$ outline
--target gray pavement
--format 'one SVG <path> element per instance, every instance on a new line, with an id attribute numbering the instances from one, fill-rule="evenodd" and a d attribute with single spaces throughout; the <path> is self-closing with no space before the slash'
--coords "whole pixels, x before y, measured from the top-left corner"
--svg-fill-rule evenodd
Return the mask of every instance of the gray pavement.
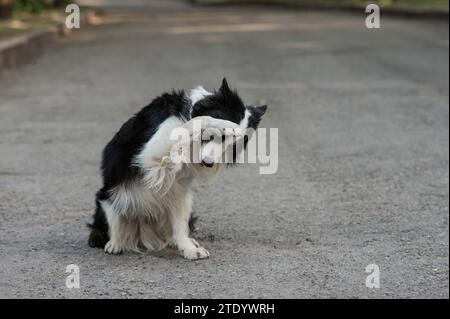
<path id="1" fill-rule="evenodd" d="M 163 6 L 126 12 L 116 10 L 105 16 L 103 25 L 83 28 L 51 48 L 33 64 L 0 73 L 0 297 L 92 298 L 105 297 L 164 297 L 385 298 L 449 298 L 449 44 L 448 21 L 413 20 L 383 17 L 381 30 L 365 29 L 363 15 L 340 12 L 306 12 L 275 8 L 188 8 L 171 4 L 166 12 Z M 248 103 L 264 101 L 271 106 L 261 126 L 279 128 L 279 168 L 277 174 L 261 176 L 255 164 L 228 170 L 211 184 L 197 184 L 194 210 L 200 218 L 196 236 L 212 254 L 209 260 L 189 262 L 170 249 L 157 253 L 111 256 L 87 246 L 87 224 L 94 209 L 94 194 L 100 185 L 99 171 L 101 149 L 123 122 L 158 94 L 172 88 L 190 88 L 200 83 L 212 90 L 225 75 Z M 68 264 L 79 264 L 81 289 L 67 290 L 65 269 Z M 380 267 L 380 289 L 365 287 L 366 265 L 374 263 Z"/>

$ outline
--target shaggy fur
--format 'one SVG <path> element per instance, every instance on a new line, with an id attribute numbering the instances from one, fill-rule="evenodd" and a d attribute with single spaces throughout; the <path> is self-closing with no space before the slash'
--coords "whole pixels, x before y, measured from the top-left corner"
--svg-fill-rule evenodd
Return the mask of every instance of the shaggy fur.
<path id="1" fill-rule="evenodd" d="M 89 239 L 89 246 L 102 248 L 108 253 L 116 254 L 126 251 L 160 250 L 170 244 L 176 247 L 186 259 L 194 259 L 207 258 L 210 254 L 193 239 L 189 237 L 189 229 L 192 224 L 191 216 L 192 204 L 191 184 L 195 178 L 208 178 L 218 173 L 223 165 L 210 159 L 202 158 L 203 164 L 185 163 L 174 163 L 168 154 L 175 143 L 168 138 L 174 128 L 183 127 L 192 133 L 192 119 L 201 119 L 202 129 L 217 129 L 225 136 L 226 128 L 256 129 L 267 107 L 245 106 L 236 91 L 231 91 L 225 78 L 219 90 L 211 93 L 200 87 L 192 90 L 189 97 L 182 91 L 162 94 L 122 125 L 120 129 L 104 149 L 102 162 L 103 186 L 96 194 L 96 207 Z M 245 136 L 245 144 L 249 137 Z"/>

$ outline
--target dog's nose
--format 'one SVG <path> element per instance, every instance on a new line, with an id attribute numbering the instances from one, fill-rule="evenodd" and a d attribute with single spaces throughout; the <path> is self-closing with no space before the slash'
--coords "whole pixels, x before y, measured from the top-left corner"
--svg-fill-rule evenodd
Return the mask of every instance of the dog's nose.
<path id="1" fill-rule="evenodd" d="M 213 162 L 209 162 L 202 160 L 201 163 L 202 166 L 210 167 L 209 168 L 213 166 L 214 164 Z"/>
<path id="2" fill-rule="evenodd" d="M 200 151 L 200 156 L 202 166 L 211 167 L 213 166 L 215 162 L 214 153 L 214 143 L 210 142 L 209 142 L 204 145 L 202 145 L 202 147 Z"/>

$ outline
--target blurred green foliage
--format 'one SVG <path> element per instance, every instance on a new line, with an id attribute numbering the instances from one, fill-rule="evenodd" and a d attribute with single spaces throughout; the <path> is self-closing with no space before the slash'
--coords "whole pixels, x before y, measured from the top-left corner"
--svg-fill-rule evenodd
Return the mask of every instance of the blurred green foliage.
<path id="1" fill-rule="evenodd" d="M 16 11 L 20 11 L 34 13 L 38 13 L 45 9 L 49 9 L 66 5 L 72 2 L 69 0 L 15 0 L 15 9 Z"/>
<path id="2" fill-rule="evenodd" d="M 381 5 L 387 6 L 392 5 L 397 5 L 413 7 L 432 6 L 443 6 L 441 7 L 447 6 L 448 8 L 448 0 L 370 0 L 372 1 L 364 0 L 334 0 L 332 1 L 339 2 L 347 3 L 350 2 L 354 2 L 352 3 L 358 2 L 364 4 L 373 3 L 377 3 Z"/>
<path id="3" fill-rule="evenodd" d="M 210 3 L 279 3 L 302 5 L 331 6 L 340 5 L 344 6 L 353 5 L 362 6 L 371 3 L 378 4 L 383 7 L 393 7 L 418 8 L 429 8 L 444 9 L 448 10 L 449 4 L 449 0 L 193 0 L 194 2 L 207 4 Z"/>
<path id="4" fill-rule="evenodd" d="M 15 10 L 18 11 L 23 11 L 28 12 L 37 13 L 41 11 L 45 8 L 45 1 L 43 0 L 16 0 L 15 3 Z"/>

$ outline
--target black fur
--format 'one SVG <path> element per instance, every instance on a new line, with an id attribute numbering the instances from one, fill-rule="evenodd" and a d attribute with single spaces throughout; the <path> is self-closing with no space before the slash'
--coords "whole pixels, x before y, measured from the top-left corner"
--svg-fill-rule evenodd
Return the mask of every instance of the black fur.
<path id="1" fill-rule="evenodd" d="M 101 206 L 100 201 L 108 199 L 108 191 L 120 184 L 131 180 L 139 176 L 139 169 L 132 165 L 132 161 L 147 141 L 149 141 L 161 123 L 171 116 L 175 116 L 187 120 L 191 119 L 190 111 L 191 107 L 189 98 L 185 95 L 184 91 L 173 91 L 156 98 L 127 121 L 122 126 L 103 150 L 101 167 L 103 179 L 103 186 L 96 195 L 96 208 L 93 218 L 93 223 L 88 224 L 91 230 L 89 241 L 89 246 L 103 248 L 109 239 L 106 216 Z M 197 102 L 192 109 L 192 117 L 207 115 L 213 117 L 239 123 L 245 115 L 246 108 L 236 91 L 230 90 L 227 82 L 224 78 L 219 90 Z M 266 109 L 265 107 L 249 107 L 252 113 L 249 119 L 249 126 L 256 129 L 259 122 Z M 188 223 L 192 231 L 197 217 L 192 217 Z"/>
<path id="2" fill-rule="evenodd" d="M 109 239 L 108 232 L 108 226 L 105 214 L 101 206 L 99 201 L 99 197 L 102 197 L 102 189 L 96 194 L 96 209 L 94 215 L 94 219 L 93 223 L 87 225 L 91 228 L 91 232 L 89 238 L 89 243 L 88 241 L 90 247 L 98 247 L 103 248 L 106 244 Z"/>
<path id="3" fill-rule="evenodd" d="M 120 184 L 136 177 L 139 173 L 137 168 L 131 165 L 132 159 L 153 135 L 159 125 L 171 116 L 189 118 L 189 107 L 188 100 L 183 91 L 175 92 L 171 94 L 166 93 L 158 97 L 127 121 L 120 129 L 106 146 L 103 152 L 102 170 L 105 189 L 110 189 Z"/>
<path id="4" fill-rule="evenodd" d="M 89 246 L 103 248 L 109 239 L 108 232 L 108 226 L 105 214 L 99 202 L 108 198 L 108 191 L 118 185 L 137 177 L 139 171 L 137 167 L 133 166 L 131 162 L 134 157 L 144 145 L 154 134 L 158 126 L 170 116 L 189 118 L 189 101 L 186 97 L 184 91 L 174 92 L 170 93 L 166 93 L 161 96 L 156 98 L 148 105 L 142 109 L 122 125 L 122 126 L 103 150 L 102 163 L 103 188 L 96 194 L 96 210 L 94 216 L 94 222 L 89 225 L 91 232 L 89 239 Z"/>
<path id="5" fill-rule="evenodd" d="M 252 106 L 248 106 L 247 109 L 250 110 L 251 114 L 248 120 L 248 127 L 256 130 L 259 125 L 260 122 L 267 109 L 267 105 L 262 105 L 264 106 L 258 106 L 256 107 Z"/>
<path id="6" fill-rule="evenodd" d="M 198 220 L 198 216 L 195 216 L 194 213 L 192 213 L 188 223 L 189 229 L 191 233 L 195 232 L 197 229 L 195 225 L 196 224 Z"/>
<path id="7" fill-rule="evenodd" d="M 214 94 L 206 97 L 196 103 L 193 108 L 192 113 L 193 118 L 198 116 L 205 115 L 220 119 L 228 120 L 238 124 L 243 118 L 245 114 L 245 106 L 236 91 L 231 91 L 226 80 L 225 77 L 219 90 L 214 92 Z"/>

